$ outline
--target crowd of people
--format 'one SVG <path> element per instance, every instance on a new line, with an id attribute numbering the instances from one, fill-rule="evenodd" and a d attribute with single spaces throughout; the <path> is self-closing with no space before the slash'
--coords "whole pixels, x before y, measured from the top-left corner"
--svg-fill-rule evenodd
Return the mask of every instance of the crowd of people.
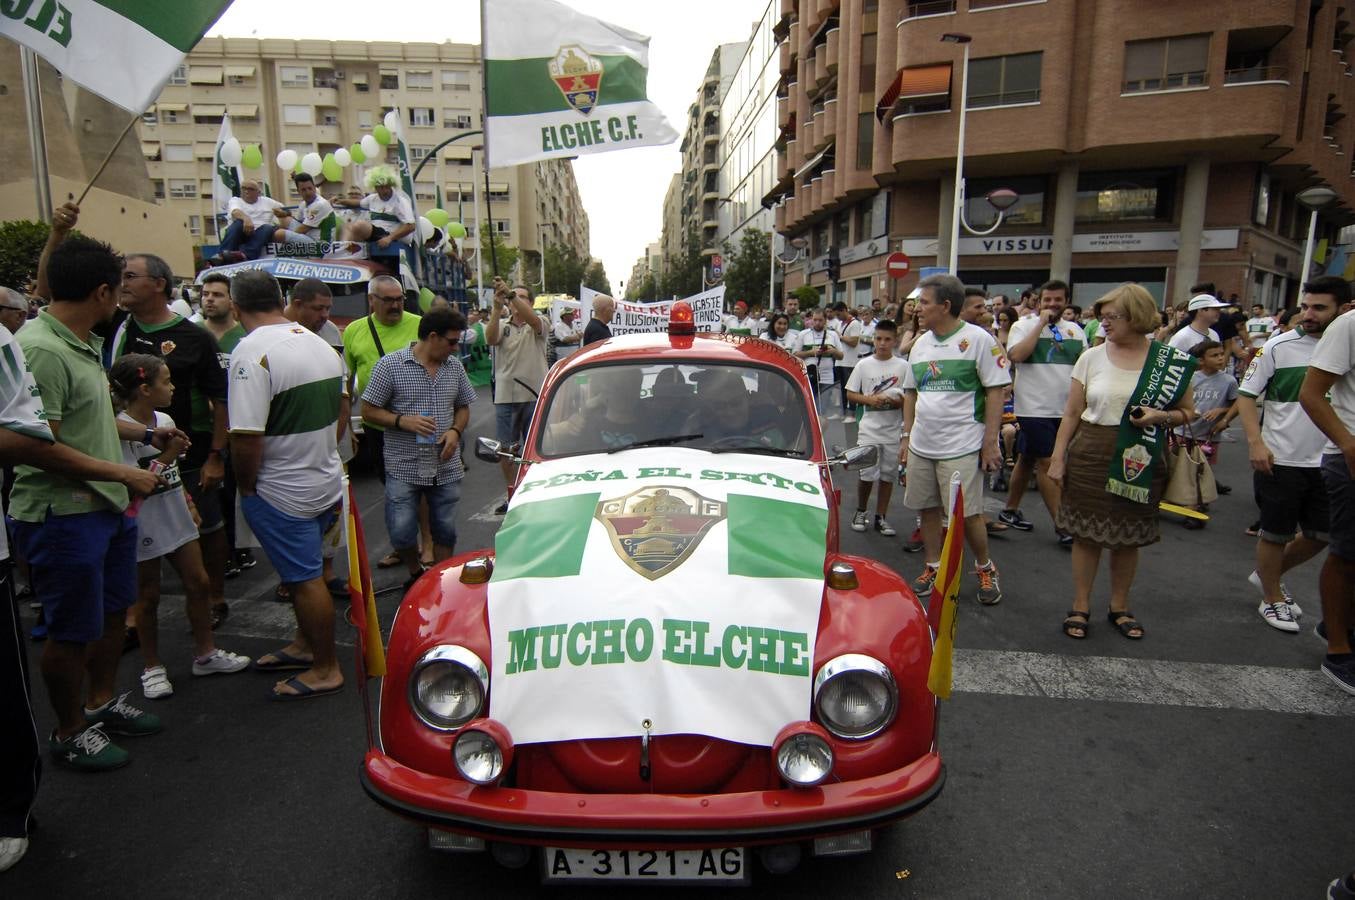
<path id="1" fill-rule="evenodd" d="M 407 585 L 455 551 L 464 436 L 477 395 L 461 361 L 472 343 L 493 349 L 496 438 L 507 447 L 525 438 L 550 358 L 608 338 L 615 301 L 599 294 L 582 329 L 571 309 L 552 326 L 527 288 L 495 279 L 490 306 L 466 315 L 444 303 L 413 315 L 399 279 L 381 276 L 369 282 L 369 312 L 340 331 L 328 320 L 333 300 L 324 282 L 304 279 L 287 293 L 266 272 L 208 273 L 201 279 L 201 310 L 190 319 L 174 309 L 171 268 L 154 254 L 121 255 L 100 241 L 71 235 L 79 210 L 69 203 L 57 211 L 34 291 L 44 305 L 32 318 L 21 294 L 0 296 L 0 461 L 16 467 L 8 503 L 14 549 L 41 614 L 41 670 L 56 723 L 44 743 L 54 763 L 87 772 L 117 768 L 130 759 L 114 738 L 157 733 L 164 723 L 115 684 L 120 655 L 139 647 L 143 698 L 171 698 L 181 663 L 162 654 L 158 634 L 162 560 L 172 563 L 183 584 L 194 653 L 186 668 L 194 678 L 254 670 L 280 673 L 270 697 L 283 703 L 338 693 L 345 688 L 334 645 L 334 598 L 347 588 L 334 574 L 345 463 L 366 467 L 383 481 L 391 552 L 379 564 L 404 567 Z M 912 588 L 925 600 L 936 581 L 953 479 L 964 489 L 964 537 L 974 558 L 978 603 L 996 605 L 1003 597 L 988 538 L 995 531 L 1036 529 L 1020 508 L 1027 486 L 1035 484 L 1059 544 L 1070 551 L 1074 590 L 1061 630 L 1072 639 L 1087 639 L 1092 627 L 1091 592 L 1102 555 L 1110 556 L 1109 624 L 1127 639 L 1145 637 L 1130 597 L 1140 549 L 1158 541 L 1167 451 L 1178 442 L 1200 443 L 1216 459 L 1219 435 L 1235 417 L 1244 425 L 1259 515 L 1253 584 L 1265 624 L 1294 633 L 1301 611 L 1282 576 L 1328 549 L 1321 576 L 1323 671 L 1340 689 L 1355 694 L 1351 586 L 1355 578 L 1355 327 L 1349 283 L 1335 277 L 1305 283 L 1296 310 L 1275 318 L 1259 307 L 1246 318 L 1206 284 L 1166 314 L 1140 285 L 1122 285 L 1079 309 L 1067 284 L 1054 279 L 1012 301 L 934 274 L 903 302 L 801 308 L 795 296 L 768 314 L 736 300 L 721 327 L 767 338 L 802 362 L 823 423 L 841 419 L 858 442 L 878 447 L 875 463 L 860 472 L 850 528 L 894 537 L 890 508 L 897 483 L 917 520 L 902 550 L 924 554 Z M 213 632 L 229 615 L 223 581 L 252 562 L 257 545 L 275 569 L 298 626 L 290 642 L 254 660 L 217 645 Z M 25 722 L 19 798 L 0 811 L 0 853 L 25 836 L 42 744 L 29 708 L 26 662 L 15 607 L 2 658 L 5 722 Z M 998 488 L 1007 491 L 1004 509 L 989 520 L 983 499 Z M 516 469 L 505 456 L 501 473 L 510 498 Z M 5 566 L 0 591 L 11 598 L 15 588 Z M 0 559 L 11 556 L 0 528 Z"/>

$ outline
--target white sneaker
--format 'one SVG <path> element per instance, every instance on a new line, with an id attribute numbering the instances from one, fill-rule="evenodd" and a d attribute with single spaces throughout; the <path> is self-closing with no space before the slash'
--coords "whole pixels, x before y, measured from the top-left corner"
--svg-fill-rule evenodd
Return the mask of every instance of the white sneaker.
<path id="1" fill-rule="evenodd" d="M 145 669 L 141 674 L 140 679 L 143 690 L 143 695 L 148 699 L 163 699 L 173 695 L 173 687 L 167 677 L 165 666 L 161 665 Z"/>
<path id="2" fill-rule="evenodd" d="M 4 872 L 16 864 L 24 856 L 29 845 L 29 840 L 25 837 L 0 837 L 0 872 Z"/>
<path id="3" fill-rule="evenodd" d="M 875 518 L 875 530 L 885 537 L 894 537 L 897 533 L 896 529 L 882 516 L 877 515 Z"/>
<path id="4" fill-rule="evenodd" d="M 1268 604 L 1263 601 L 1258 608 L 1258 612 L 1266 622 L 1274 628 L 1285 632 L 1296 633 L 1301 629 L 1294 619 L 1287 604 L 1283 602 Z"/>
<path id="5" fill-rule="evenodd" d="M 231 673 L 238 672 L 246 668 L 250 663 L 250 658 L 217 648 L 205 662 L 199 662 L 196 658 L 192 665 L 192 675 L 197 676 L 202 676 L 221 673 Z"/>
<path id="6" fill-rule="evenodd" d="M 851 524 L 852 531 L 863 532 L 867 530 L 867 513 L 862 510 L 858 510 L 854 515 Z"/>
<path id="7" fill-rule="evenodd" d="M 1288 607 L 1292 618 L 1297 619 L 1303 615 L 1302 610 L 1294 600 L 1286 584 L 1281 580 L 1280 589 L 1282 600 Z M 1248 581 L 1261 595 L 1264 601 L 1265 593 L 1258 573 L 1254 570 L 1249 576 Z"/>

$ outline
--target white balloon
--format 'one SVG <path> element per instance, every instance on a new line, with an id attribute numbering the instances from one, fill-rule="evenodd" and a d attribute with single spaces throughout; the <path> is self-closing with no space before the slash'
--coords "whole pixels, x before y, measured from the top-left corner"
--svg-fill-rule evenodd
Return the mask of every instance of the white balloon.
<path id="1" fill-rule="evenodd" d="M 309 152 L 301 159 L 302 171 L 314 177 L 321 174 L 323 167 L 323 161 L 321 156 L 316 152 Z"/>
<path id="2" fill-rule="evenodd" d="M 290 149 L 286 149 L 277 153 L 276 162 L 279 168 L 289 172 L 295 168 L 298 159 L 298 155 L 296 151 Z"/>
<path id="3" fill-rule="evenodd" d="M 223 163 L 228 166 L 238 166 L 242 158 L 242 148 L 239 142 L 236 138 L 232 137 L 226 140 L 222 145 L 220 149 L 220 156 Z"/>
<path id="4" fill-rule="evenodd" d="M 383 156 L 383 150 L 382 146 L 373 135 L 368 134 L 363 136 L 360 142 L 363 151 L 366 156 L 369 163 L 379 162 L 378 157 Z"/>
<path id="5" fill-rule="evenodd" d="M 334 151 L 334 157 L 336 162 L 342 167 L 347 167 L 352 164 L 352 159 L 348 150 L 344 148 L 340 148 Z"/>
<path id="6" fill-rule="evenodd" d="M 393 110 L 386 113 L 383 119 L 383 125 L 394 134 L 400 132 L 401 121 L 397 111 Z"/>
<path id="7" fill-rule="evenodd" d="M 418 216 L 418 229 L 421 242 L 426 242 L 432 237 L 436 229 L 429 219 L 423 216 Z"/>

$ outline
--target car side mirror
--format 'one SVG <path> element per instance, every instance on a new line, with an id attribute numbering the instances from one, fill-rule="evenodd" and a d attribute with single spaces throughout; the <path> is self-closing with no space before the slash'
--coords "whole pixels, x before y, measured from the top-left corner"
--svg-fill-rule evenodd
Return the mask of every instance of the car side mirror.
<path id="1" fill-rule="evenodd" d="M 840 465 L 846 468 L 861 468 L 876 464 L 879 448 L 875 445 L 858 445 L 843 451 L 829 460 L 829 464 Z"/>
<path id="2" fill-rule="evenodd" d="M 501 442 L 485 437 L 477 437 L 474 451 L 476 458 L 489 463 L 497 463 L 502 459 L 508 459 L 513 462 L 520 463 L 521 459 L 516 455 L 517 445 L 511 445 L 506 448 Z"/>

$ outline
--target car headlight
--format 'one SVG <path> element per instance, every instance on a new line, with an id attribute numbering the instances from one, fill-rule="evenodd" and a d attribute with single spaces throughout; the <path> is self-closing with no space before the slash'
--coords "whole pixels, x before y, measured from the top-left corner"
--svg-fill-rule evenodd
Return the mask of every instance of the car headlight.
<path id="1" fill-rule="evenodd" d="M 440 731 L 452 731 L 479 715 L 484 705 L 488 689 L 488 669 L 476 654 L 466 648 L 455 645 L 441 645 L 426 652 L 415 665 L 409 678 L 409 697 L 411 708 L 425 725 Z"/>
<path id="2" fill-rule="evenodd" d="M 511 763 L 513 752 L 512 738 L 500 722 L 488 719 L 483 719 L 469 725 L 458 733 L 453 744 L 452 753 L 454 764 L 458 772 L 465 780 L 478 785 L 491 785 L 497 783 Z"/>
<path id="3" fill-rule="evenodd" d="M 832 771 L 834 756 L 828 735 L 823 728 L 811 722 L 797 722 L 783 728 L 773 742 L 773 746 L 777 769 L 785 781 L 796 787 L 811 787 L 819 784 L 827 778 Z"/>
<path id="4" fill-rule="evenodd" d="M 846 739 L 864 739 L 877 735 L 891 724 L 897 712 L 898 698 L 897 684 L 892 674 L 884 664 L 869 656 L 861 654 L 845 654 L 831 660 L 820 669 L 815 679 L 813 693 L 815 711 L 820 722 L 835 736 Z"/>

